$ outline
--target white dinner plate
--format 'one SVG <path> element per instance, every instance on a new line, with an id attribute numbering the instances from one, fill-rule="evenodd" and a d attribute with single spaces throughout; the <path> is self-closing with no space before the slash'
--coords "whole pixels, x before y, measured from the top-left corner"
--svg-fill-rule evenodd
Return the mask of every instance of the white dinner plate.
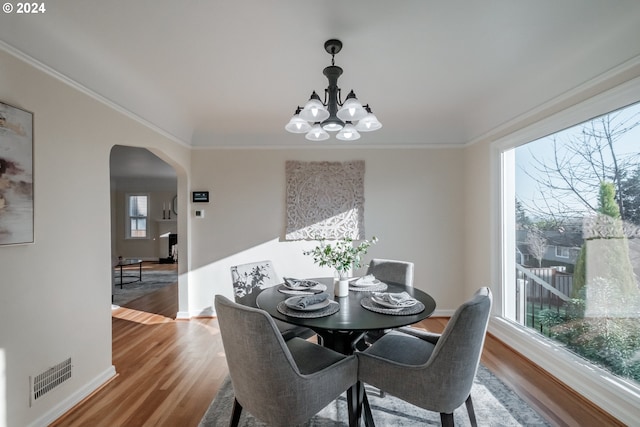
<path id="1" fill-rule="evenodd" d="M 417 303 L 418 301 L 414 299 L 409 301 L 407 301 L 401 305 L 397 305 L 386 301 L 375 296 L 371 296 L 371 300 L 378 304 L 388 308 L 392 308 L 396 309 L 401 308 L 411 307 Z"/>
<path id="2" fill-rule="evenodd" d="M 300 296 L 295 297 L 291 297 L 285 300 L 285 305 L 289 308 L 299 311 L 313 311 L 321 309 L 326 307 L 332 302 L 328 298 L 322 302 L 310 305 L 304 308 L 301 308 L 295 304 L 301 299 L 299 298 L 305 298 Z"/>

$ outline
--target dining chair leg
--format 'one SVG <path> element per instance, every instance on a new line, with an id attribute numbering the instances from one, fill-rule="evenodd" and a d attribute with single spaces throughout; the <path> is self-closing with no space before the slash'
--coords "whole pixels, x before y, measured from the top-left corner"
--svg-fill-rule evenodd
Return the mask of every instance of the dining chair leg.
<path id="1" fill-rule="evenodd" d="M 237 400 L 237 399 L 234 398 L 234 402 L 230 423 L 230 427 L 237 427 L 239 424 L 239 422 L 241 414 L 243 408 L 242 407 Z"/>
<path id="2" fill-rule="evenodd" d="M 363 385 L 362 388 L 362 410 L 364 418 L 365 426 L 366 427 L 375 427 L 375 425 L 372 414 L 369 402 Z"/>
<path id="3" fill-rule="evenodd" d="M 440 413 L 442 427 L 454 427 L 454 418 L 453 413 Z"/>
<path id="4" fill-rule="evenodd" d="M 349 427 L 357 427 L 359 423 L 359 415 L 358 413 L 359 409 L 358 405 L 359 399 L 358 397 L 359 393 L 359 382 L 351 386 L 347 391 L 347 400 L 349 423 Z"/>
<path id="5" fill-rule="evenodd" d="M 474 409 L 472 400 L 471 395 L 469 395 L 465 402 L 470 421 L 472 427 L 477 427 L 477 422 Z"/>

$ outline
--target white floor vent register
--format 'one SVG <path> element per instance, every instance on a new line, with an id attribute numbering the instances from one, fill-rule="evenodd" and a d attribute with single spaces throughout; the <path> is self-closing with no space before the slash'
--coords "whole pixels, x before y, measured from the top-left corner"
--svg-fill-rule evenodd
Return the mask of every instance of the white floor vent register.
<path id="1" fill-rule="evenodd" d="M 31 396 L 34 401 L 38 399 L 71 377 L 72 369 L 71 358 L 69 358 L 64 361 L 56 365 L 37 375 L 33 378 L 32 389 L 33 393 Z"/>

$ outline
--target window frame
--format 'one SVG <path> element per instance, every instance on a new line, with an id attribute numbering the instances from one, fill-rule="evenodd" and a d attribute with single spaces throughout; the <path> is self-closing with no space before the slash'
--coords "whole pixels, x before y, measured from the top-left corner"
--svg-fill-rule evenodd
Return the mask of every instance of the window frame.
<path id="1" fill-rule="evenodd" d="M 624 107 L 640 102 L 640 76 L 615 86 L 617 76 L 628 68 L 621 67 L 610 73 L 577 88 L 557 99 L 532 111 L 528 118 L 519 118 L 520 123 L 530 123 L 514 132 L 500 137 L 489 143 L 490 148 L 491 212 L 493 231 L 491 241 L 493 249 L 491 257 L 493 281 L 496 285 L 494 295 L 496 309 L 488 330 L 495 336 L 600 407 L 605 407 L 623 422 L 637 422 L 637 408 L 640 404 L 640 387 L 593 365 L 586 365 L 584 359 L 564 350 L 556 343 L 508 319 L 505 315 L 511 308 L 507 303 L 512 297 L 506 282 L 515 279 L 515 226 L 510 236 L 509 224 L 515 224 L 515 164 L 508 158 L 515 155 L 512 149 Z M 563 110 L 556 107 L 570 101 L 571 106 Z M 547 117 L 536 121 L 531 119 L 536 117 Z M 633 63 L 640 66 L 640 60 Z"/>
<path id="2" fill-rule="evenodd" d="M 145 192 L 131 192 L 125 194 L 125 208 L 124 212 L 125 222 L 124 228 L 125 234 L 125 239 L 130 240 L 146 240 L 150 239 L 150 219 L 149 214 L 151 202 L 150 199 L 150 194 Z M 136 216 L 134 217 L 130 215 L 130 203 L 131 197 L 146 197 L 147 207 L 147 216 Z M 131 218 L 144 218 L 146 227 L 145 228 L 145 236 L 133 236 L 131 225 Z"/>

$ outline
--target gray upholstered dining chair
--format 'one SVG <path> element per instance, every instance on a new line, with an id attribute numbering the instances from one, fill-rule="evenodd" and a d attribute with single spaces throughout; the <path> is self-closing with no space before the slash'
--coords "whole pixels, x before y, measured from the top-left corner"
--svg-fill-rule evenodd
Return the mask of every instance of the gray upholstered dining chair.
<path id="1" fill-rule="evenodd" d="M 374 258 L 370 262 L 367 270 L 367 274 L 373 274 L 375 277 L 383 282 L 389 281 L 406 286 L 413 286 L 414 264 L 410 262 L 395 260 Z"/>
<path id="2" fill-rule="evenodd" d="M 269 259 L 263 261 L 243 264 L 231 266 L 232 285 L 234 290 L 235 302 L 251 307 L 257 307 L 256 300 L 258 294 L 264 289 L 282 283 L 272 263 Z M 284 322 L 276 319 L 276 324 L 286 341 L 294 337 L 309 338 L 316 334 L 310 329 Z"/>
<path id="3" fill-rule="evenodd" d="M 299 338 L 285 341 L 268 313 L 262 310 L 237 304 L 221 295 L 216 295 L 214 303 L 235 397 L 231 426 L 237 425 L 243 408 L 259 419 L 272 426 L 292 426 L 305 422 L 356 383 L 358 366 L 356 356 L 348 356 Z"/>
<path id="4" fill-rule="evenodd" d="M 372 274 L 379 280 L 383 282 L 391 282 L 409 287 L 413 287 L 414 268 L 414 263 L 405 261 L 386 259 L 374 258 L 369 263 L 366 274 Z M 373 330 L 365 333 L 361 341 L 356 344 L 357 348 L 362 349 L 376 341 L 390 330 Z M 411 332 L 410 328 L 406 326 L 407 332 Z"/>
<path id="5" fill-rule="evenodd" d="M 458 308 L 450 319 L 441 335 L 424 332 L 422 338 L 395 332 L 388 333 L 367 349 L 357 354 L 359 361 L 359 377 L 360 381 L 373 385 L 390 394 L 422 408 L 440 413 L 443 426 L 453 426 L 453 411 L 465 402 L 472 425 L 477 425 L 470 392 L 481 356 L 492 303 L 492 295 L 489 288 L 483 287 L 476 292 L 473 297 Z M 369 419 L 371 414 L 365 414 Z"/>

